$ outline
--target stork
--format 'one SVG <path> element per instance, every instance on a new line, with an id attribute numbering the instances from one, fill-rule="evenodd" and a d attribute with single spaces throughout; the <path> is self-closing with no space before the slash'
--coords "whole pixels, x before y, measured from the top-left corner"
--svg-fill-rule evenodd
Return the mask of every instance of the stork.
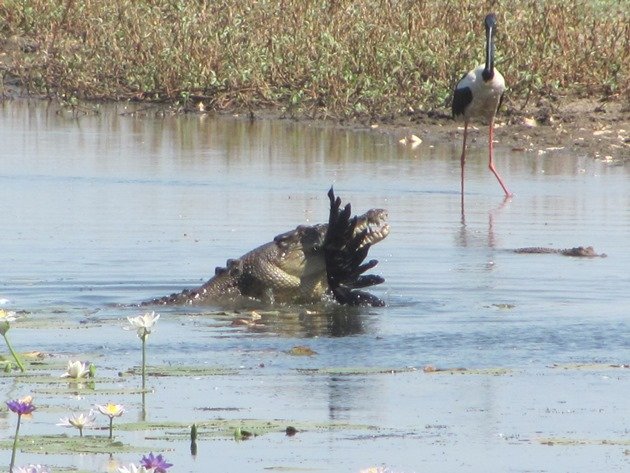
<path id="1" fill-rule="evenodd" d="M 505 88 L 505 81 L 501 73 L 494 68 L 494 44 L 493 37 L 496 30 L 496 17 L 494 13 L 489 13 L 485 19 L 486 44 L 485 55 L 485 64 L 477 67 L 466 74 L 457 84 L 454 91 L 452 106 L 453 118 L 464 117 L 464 132 L 461 159 L 461 176 L 462 210 L 463 212 L 464 188 L 464 172 L 466 156 L 466 143 L 468 126 L 471 120 L 476 119 L 484 120 L 489 123 L 489 169 L 496 177 L 507 198 L 512 195 L 495 168 L 493 160 L 493 136 L 494 120 L 497 110 L 500 105 Z"/>

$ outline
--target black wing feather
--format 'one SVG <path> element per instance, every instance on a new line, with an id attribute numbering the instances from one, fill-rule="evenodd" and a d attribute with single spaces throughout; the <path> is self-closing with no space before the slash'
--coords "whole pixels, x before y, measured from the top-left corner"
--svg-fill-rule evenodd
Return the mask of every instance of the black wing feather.
<path id="1" fill-rule="evenodd" d="M 452 106 L 452 114 L 453 118 L 463 115 L 473 99 L 473 95 L 471 89 L 468 87 L 463 87 L 461 88 L 456 88 L 454 92 Z"/>

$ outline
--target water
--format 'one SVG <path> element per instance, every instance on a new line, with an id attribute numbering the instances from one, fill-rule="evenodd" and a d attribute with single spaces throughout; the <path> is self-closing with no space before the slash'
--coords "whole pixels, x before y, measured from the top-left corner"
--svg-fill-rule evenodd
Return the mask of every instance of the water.
<path id="1" fill-rule="evenodd" d="M 465 218 L 462 222 L 459 193 L 459 140 L 438 143 L 426 135 L 424 144 L 412 151 L 386 135 L 288 122 L 205 116 L 167 116 L 156 112 L 129 114 L 127 107 L 107 108 L 99 115 L 76 116 L 42 102 L 8 101 L 0 107 L 0 213 L 1 217 L 0 294 L 6 308 L 28 311 L 8 332 L 17 351 L 42 351 L 63 364 L 69 359 L 94 359 L 106 387 L 117 386 L 123 394 L 109 395 L 107 389 L 78 395 L 50 394 L 45 385 L 5 374 L 0 380 L 0 390 L 6 400 L 31 393 L 43 406 L 22 430 L 23 435 L 71 433 L 53 425 L 71 411 L 112 400 L 129 408 L 121 423 L 138 419 L 137 377 L 116 378 L 117 374 L 139 364 L 139 341 L 132 332 L 124 332 L 125 317 L 140 313 L 127 305 L 201 284 L 219 265 L 300 224 L 326 221 L 330 185 L 358 214 L 373 206 L 388 208 L 392 233 L 370 251 L 387 282 L 372 290 L 387 302 L 387 307 L 363 309 L 323 308 L 318 315 L 305 315 L 301 308 L 284 309 L 251 326 L 232 326 L 233 315 L 221 315 L 220 307 L 160 309 L 162 316 L 147 348 L 150 365 L 214 366 L 235 371 L 219 376 L 152 377 L 147 402 L 147 421 L 175 420 L 188 423 L 219 418 L 269 420 L 302 426 L 297 436 L 287 438 L 281 430 L 241 442 L 201 434 L 198 457 L 191 457 L 185 437 L 164 438 L 149 431 L 118 431 L 121 441 L 165 455 L 177 471 L 358 471 L 378 466 L 397 472 L 434 471 L 626 471 L 629 465 L 628 444 L 630 370 L 608 366 L 629 363 L 630 190 L 628 166 L 613 166 L 556 150 L 540 155 L 497 148 L 497 167 L 516 196 L 505 203 L 500 188 L 486 167 L 483 137 L 469 149 Z M 78 467 L 80 471 L 116 471 L 107 455 L 45 455 L 18 453 L 18 464 L 33 462 Z M 528 246 L 572 247 L 591 245 L 609 257 L 589 259 L 512 253 L 510 249 Z M 1 439 L 12 439 L 15 419 L 0 413 Z M 421 369 L 426 366 L 469 369 L 468 374 L 428 374 Z M 287 350 L 305 344 L 317 353 L 310 357 L 289 356 Z M 114 454 L 112 461 L 137 462 L 141 453 Z"/>

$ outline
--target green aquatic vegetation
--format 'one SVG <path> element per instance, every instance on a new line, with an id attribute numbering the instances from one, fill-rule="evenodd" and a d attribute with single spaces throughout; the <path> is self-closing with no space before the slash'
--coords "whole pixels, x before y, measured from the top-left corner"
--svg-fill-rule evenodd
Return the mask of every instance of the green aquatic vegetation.
<path id="1" fill-rule="evenodd" d="M 490 307 L 498 308 L 499 309 L 503 310 L 507 310 L 514 309 L 516 306 L 514 304 L 506 303 L 492 303 Z"/>
<path id="2" fill-rule="evenodd" d="M 30 380 L 32 376 L 40 376 L 42 372 L 50 373 L 55 372 L 58 374 L 51 376 L 59 380 L 71 380 L 75 377 L 71 376 L 58 375 L 59 372 L 64 372 L 69 374 L 69 362 L 65 361 L 65 357 L 62 358 L 58 355 L 36 351 L 21 354 L 28 371 L 15 379 L 26 379 Z M 94 363 L 88 361 L 87 366 L 87 379 L 94 379 L 95 370 L 96 370 Z M 105 355 L 102 353 L 82 353 L 81 357 L 93 360 L 96 359 L 102 359 Z M 81 376 L 85 381 L 85 374 Z M 2 357 L 0 357 L 0 362 L 2 362 Z"/>
<path id="3" fill-rule="evenodd" d="M 57 392 L 74 392 L 78 390 L 97 390 L 101 391 L 106 390 L 108 385 L 119 384 L 123 378 L 119 377 L 102 377 L 95 379 L 90 377 L 86 378 L 79 378 L 63 377 L 58 375 L 58 371 L 54 365 L 48 365 L 40 364 L 26 373 L 15 377 L 15 381 L 24 384 L 47 385 L 47 388 L 35 388 L 41 392 L 48 389 Z M 120 386 L 114 389 L 120 391 Z"/>
<path id="4" fill-rule="evenodd" d="M 216 419 L 205 421 L 195 421 L 196 429 L 196 440 L 221 437 L 229 438 L 233 436 L 234 432 L 238 429 L 256 433 L 256 435 L 261 435 L 275 431 L 278 432 L 284 428 L 281 424 L 275 421 L 257 420 L 240 420 Z M 131 431 L 153 431 L 147 438 L 152 440 L 175 441 L 190 439 L 191 423 L 187 423 L 172 421 L 165 421 L 163 422 L 142 422 L 121 424 L 120 430 Z"/>
<path id="5" fill-rule="evenodd" d="M 4 62 L 7 73 L 19 80 L 27 90 L 61 97 L 69 106 L 76 106 L 76 98 L 155 101 L 192 105 L 202 103 L 206 110 L 265 107 L 278 107 L 287 113 L 321 117 L 385 117 L 446 108 L 455 82 L 483 58 L 483 17 L 489 5 L 481 1 L 443 2 L 438 0 L 386 2 L 386 8 L 371 0 L 324 2 L 285 1 L 281 2 L 242 2 L 238 0 L 211 2 L 134 1 L 96 2 L 35 0 L 27 2 L 10 0 L 0 4 L 3 38 L 17 38 L 28 47 L 10 49 Z M 510 86 L 508 101 L 522 105 L 558 95 L 587 96 L 622 100 L 630 90 L 630 42 L 628 33 L 629 3 L 611 0 L 584 2 L 516 0 L 497 10 L 499 25 L 497 36 L 497 64 Z"/>
<path id="6" fill-rule="evenodd" d="M 555 364 L 550 367 L 556 369 L 566 370 L 587 371 L 606 371 L 613 370 L 626 369 L 630 368 L 630 365 L 626 364 L 593 363 L 574 363 L 570 364 Z"/>
<path id="7" fill-rule="evenodd" d="M 259 435 L 257 434 L 252 432 L 244 429 L 240 427 L 237 427 L 234 431 L 234 440 L 238 441 L 247 440 L 253 437 Z"/>
<path id="8" fill-rule="evenodd" d="M 91 396 L 95 395 L 104 396 L 131 395 L 138 394 L 142 394 L 143 391 L 139 388 L 121 388 L 117 387 L 107 388 L 94 388 L 88 384 L 84 386 L 76 385 L 72 385 L 64 387 L 45 387 L 32 389 L 34 393 L 53 396 L 68 395 L 72 395 Z"/>
<path id="9" fill-rule="evenodd" d="M 195 420 L 196 432 L 195 441 L 214 438 L 232 438 L 239 429 L 257 436 L 273 433 L 286 433 L 288 425 L 297 431 L 322 431 L 339 430 L 358 431 L 375 430 L 375 426 L 363 424 L 354 424 L 339 422 L 301 422 L 278 420 L 250 419 L 211 419 L 209 420 Z M 150 431 L 153 433 L 145 435 L 148 440 L 173 441 L 181 441 L 190 440 L 191 430 L 191 423 L 171 421 L 161 422 L 141 422 L 120 424 L 117 430 L 126 431 Z"/>
<path id="10" fill-rule="evenodd" d="M 220 376 L 235 375 L 239 374 L 239 370 L 230 368 L 206 366 L 165 365 L 160 366 L 146 366 L 146 374 L 153 377 L 188 377 L 211 376 Z M 126 374 L 136 375 L 139 373 L 138 368 L 131 368 L 126 371 Z"/>
<path id="11" fill-rule="evenodd" d="M 555 445 L 560 446 L 597 445 L 603 445 L 608 446 L 612 445 L 625 446 L 630 446 L 630 439 L 619 438 L 617 439 L 595 439 L 579 438 L 557 437 L 543 437 L 535 439 L 537 442 L 544 445 L 554 446 Z"/>
<path id="12" fill-rule="evenodd" d="M 62 378 L 56 375 L 50 375 L 42 373 L 35 373 L 30 375 L 17 377 L 16 381 L 24 383 L 41 384 L 47 384 L 53 386 L 68 386 L 70 390 L 76 390 L 77 388 L 88 387 L 94 388 L 96 381 L 88 379 L 74 379 Z M 98 380 L 100 385 L 107 379 Z M 114 382 L 114 378 L 110 378 L 110 382 Z"/>
<path id="13" fill-rule="evenodd" d="M 191 455 L 195 456 L 196 455 L 198 450 L 197 441 L 197 428 L 196 424 L 192 424 L 191 428 L 190 429 L 190 451 Z"/>
<path id="14" fill-rule="evenodd" d="M 461 375 L 484 376 L 503 376 L 512 374 L 513 370 L 506 368 L 474 368 L 470 369 L 466 368 L 443 368 L 425 367 L 424 373 L 431 374 L 440 374 Z"/>
<path id="15" fill-rule="evenodd" d="M 146 451 L 146 447 L 140 447 L 132 445 L 127 445 L 120 441 L 113 441 L 104 436 L 89 436 L 79 437 L 60 434 L 58 435 L 48 435 L 26 436 L 21 437 L 20 450 L 26 453 L 34 453 L 47 455 L 62 454 L 75 454 L 79 453 L 88 454 L 141 453 Z M 0 449 L 4 450 L 10 448 L 10 442 L 6 441 L 0 441 Z"/>
<path id="16" fill-rule="evenodd" d="M 297 372 L 302 374 L 317 375 L 355 376 L 404 373 L 417 371 L 417 368 L 396 368 L 374 367 L 326 367 L 328 368 L 297 369 Z"/>

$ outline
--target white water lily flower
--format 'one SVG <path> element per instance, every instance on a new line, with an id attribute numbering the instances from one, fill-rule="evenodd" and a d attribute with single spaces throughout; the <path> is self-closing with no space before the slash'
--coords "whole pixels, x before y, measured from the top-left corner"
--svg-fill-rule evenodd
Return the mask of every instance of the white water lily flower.
<path id="1" fill-rule="evenodd" d="M 0 309 L 0 321 L 5 320 L 11 322 L 15 320 L 16 320 L 16 313 L 13 311 L 8 311 L 4 309 Z"/>
<path id="2" fill-rule="evenodd" d="M 94 414 L 91 409 L 90 412 L 86 415 L 82 413 L 78 414 L 74 414 L 70 417 L 60 419 L 60 423 L 57 424 L 58 426 L 71 427 L 77 428 L 82 436 L 83 428 L 93 425 L 95 418 Z"/>
<path id="3" fill-rule="evenodd" d="M 153 327 L 156 323 L 160 316 L 153 311 L 152 312 L 148 312 L 140 316 L 132 317 L 128 317 L 128 320 L 132 328 L 136 330 L 139 338 L 143 339 L 151 333 Z"/>
<path id="4" fill-rule="evenodd" d="M 38 465 L 31 464 L 31 465 L 24 467 L 17 467 L 13 469 L 13 473 L 51 473 L 51 470 L 50 470 L 46 467 L 38 464 Z"/>
<path id="5" fill-rule="evenodd" d="M 137 466 L 134 464 L 129 464 L 128 466 L 124 467 L 119 467 L 118 470 L 119 473 L 148 473 L 144 466 Z"/>
<path id="6" fill-rule="evenodd" d="M 89 363 L 85 363 L 80 361 L 73 361 L 69 360 L 66 373 L 61 375 L 62 378 L 68 378 L 77 379 L 86 378 L 90 375 Z"/>
<path id="7" fill-rule="evenodd" d="M 124 407 L 121 405 L 110 403 L 105 404 L 107 405 L 96 405 L 96 407 L 100 413 L 108 417 L 109 419 L 109 438 L 112 439 L 113 437 L 113 419 L 116 417 L 120 417 L 125 411 Z"/>
<path id="8" fill-rule="evenodd" d="M 106 405 L 96 405 L 96 407 L 100 413 L 112 419 L 115 417 L 120 417 L 125 411 L 124 405 L 120 405 L 111 403 L 107 403 Z"/>
<path id="9" fill-rule="evenodd" d="M 15 312 L 2 309 L 0 309 L 0 335 L 2 336 L 6 335 L 10 327 L 10 322 L 16 321 Z"/>

